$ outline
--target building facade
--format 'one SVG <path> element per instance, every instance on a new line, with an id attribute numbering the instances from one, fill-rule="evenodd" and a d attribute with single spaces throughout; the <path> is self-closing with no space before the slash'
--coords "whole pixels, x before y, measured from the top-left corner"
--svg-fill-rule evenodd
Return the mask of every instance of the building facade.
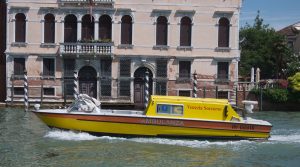
<path id="1" fill-rule="evenodd" d="M 6 9 L 6 1 L 0 1 L 0 102 L 4 102 L 6 98 L 6 60 L 5 49 L 6 51 L 6 18 L 7 14 Z"/>
<path id="2" fill-rule="evenodd" d="M 24 3 L 20 0 L 8 0 L 7 41 L 6 59 L 7 65 L 7 101 L 22 101 L 24 92 L 22 80 L 25 68 L 28 74 L 29 94 L 30 101 L 60 102 L 73 98 L 74 86 L 74 72 L 78 74 L 78 88 L 80 93 L 84 93 L 94 97 L 105 103 L 128 103 L 138 106 L 144 104 L 145 72 L 148 71 L 150 76 L 149 89 L 151 94 L 192 96 L 192 81 L 194 72 L 197 78 L 198 95 L 207 97 L 217 94 L 221 97 L 230 98 L 230 92 L 238 78 L 238 63 L 240 55 L 239 44 L 239 23 L 241 0 L 212 0 L 208 1 L 200 0 L 80 0 L 29 0 Z"/>
<path id="3" fill-rule="evenodd" d="M 300 22 L 293 24 L 286 27 L 277 32 L 283 35 L 287 38 L 287 41 L 289 46 L 293 51 L 294 53 L 299 55 L 300 53 L 300 34 L 299 36 L 300 28 Z"/>

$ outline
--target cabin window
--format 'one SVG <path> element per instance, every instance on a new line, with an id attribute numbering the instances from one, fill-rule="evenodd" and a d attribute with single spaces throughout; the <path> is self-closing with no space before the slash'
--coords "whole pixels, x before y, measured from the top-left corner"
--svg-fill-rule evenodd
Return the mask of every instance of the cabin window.
<path id="1" fill-rule="evenodd" d="M 157 113 L 159 114 L 163 114 L 178 115 L 183 115 L 183 106 L 181 105 L 164 104 L 163 104 L 157 104 Z"/>

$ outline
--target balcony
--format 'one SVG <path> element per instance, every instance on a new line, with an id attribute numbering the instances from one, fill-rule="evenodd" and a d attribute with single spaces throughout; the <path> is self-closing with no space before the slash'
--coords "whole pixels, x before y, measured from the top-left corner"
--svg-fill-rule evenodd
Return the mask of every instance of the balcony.
<path id="1" fill-rule="evenodd" d="M 90 0 L 58 0 L 59 3 L 84 3 L 82 4 L 86 3 L 90 3 Z M 92 1 L 94 4 L 101 3 L 114 3 L 115 0 L 92 0 Z"/>
<path id="2" fill-rule="evenodd" d="M 93 56 L 102 55 L 112 55 L 113 51 L 113 47 L 114 47 L 113 43 L 61 43 L 60 46 L 60 54 L 67 54 L 86 55 L 95 55 Z"/>

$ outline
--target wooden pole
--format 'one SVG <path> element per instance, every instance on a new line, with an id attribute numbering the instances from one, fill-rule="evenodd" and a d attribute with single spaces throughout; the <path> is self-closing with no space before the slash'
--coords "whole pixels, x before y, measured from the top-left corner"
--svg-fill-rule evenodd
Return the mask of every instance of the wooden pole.
<path id="1" fill-rule="evenodd" d="M 28 110 L 29 105 L 28 102 L 28 83 L 27 72 L 25 68 L 24 73 L 24 98 L 25 112 L 29 111 Z"/>
<path id="2" fill-rule="evenodd" d="M 74 94 L 73 94 L 75 99 L 77 99 L 79 93 L 78 92 L 78 76 L 77 71 L 74 71 Z"/>
<path id="3" fill-rule="evenodd" d="M 42 75 L 41 77 L 41 97 L 39 98 L 41 98 L 40 102 L 40 106 L 42 106 L 43 100 L 43 96 L 44 92 L 43 88 L 44 90 L 43 77 Z"/>
<path id="4" fill-rule="evenodd" d="M 145 100 L 144 105 L 146 109 L 148 104 L 149 98 L 149 73 L 148 68 L 145 73 Z"/>
<path id="5" fill-rule="evenodd" d="M 11 80 L 12 84 L 11 89 L 11 105 L 13 105 L 14 101 L 14 76 L 12 73 Z"/>
<path id="6" fill-rule="evenodd" d="M 197 98 L 197 75 L 196 70 L 193 75 L 193 97 L 196 98 Z"/>
<path id="7" fill-rule="evenodd" d="M 216 100 L 218 97 L 218 86 L 216 86 L 215 94 Z"/>

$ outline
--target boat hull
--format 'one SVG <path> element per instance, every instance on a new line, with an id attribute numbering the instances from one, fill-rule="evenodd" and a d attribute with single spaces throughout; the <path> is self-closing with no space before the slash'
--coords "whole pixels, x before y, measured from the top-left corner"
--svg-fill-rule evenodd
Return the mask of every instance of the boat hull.
<path id="1" fill-rule="evenodd" d="M 124 116 L 102 115 L 71 114 L 53 113 L 35 112 L 36 115 L 46 124 L 50 127 L 79 131 L 82 131 L 100 135 L 105 134 L 123 136 L 137 136 L 160 137 L 174 137 L 179 138 L 183 137 L 194 138 L 235 138 L 239 139 L 244 138 L 268 138 L 270 135 L 271 126 L 240 123 L 213 121 L 195 120 L 162 118 L 141 116 Z"/>

